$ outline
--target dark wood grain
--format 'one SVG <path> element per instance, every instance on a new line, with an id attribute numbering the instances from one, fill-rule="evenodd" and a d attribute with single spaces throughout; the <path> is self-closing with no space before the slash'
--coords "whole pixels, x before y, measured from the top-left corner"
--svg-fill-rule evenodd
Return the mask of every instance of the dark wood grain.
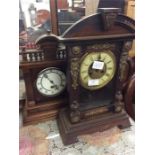
<path id="1" fill-rule="evenodd" d="M 83 120 L 79 123 L 71 123 L 68 115 L 68 111 L 64 109 L 60 111 L 59 116 L 58 123 L 60 132 L 64 145 L 68 145 L 74 143 L 78 141 L 78 136 L 86 134 L 90 134 L 97 131 L 100 132 L 101 132 L 115 126 L 117 126 L 122 129 L 130 126 L 130 123 L 127 114 L 123 111 L 120 113 L 108 113 L 100 115 L 84 120 Z"/>
<path id="2" fill-rule="evenodd" d="M 65 110 L 60 110 L 58 122 L 59 127 L 61 136 L 64 143 L 66 145 L 73 143 L 77 141 L 77 136 L 82 134 L 86 134 L 98 131 L 102 131 L 111 127 L 116 126 L 123 127 L 121 128 L 129 127 L 130 123 L 126 113 L 124 110 L 124 102 L 122 93 L 124 80 L 125 80 L 128 73 L 126 73 L 128 56 L 128 51 L 131 49 L 132 41 L 134 38 L 134 21 L 127 17 L 123 15 L 117 14 L 116 9 L 106 10 L 100 8 L 100 13 L 95 14 L 85 18 L 79 21 L 70 27 L 59 39 L 66 45 L 67 53 L 67 77 L 69 82 L 67 88 L 69 96 L 69 105 Z M 100 52 L 106 50 L 110 50 L 113 54 L 116 59 L 116 70 L 113 79 L 107 84 L 103 87 L 97 90 L 93 91 L 87 90 L 80 84 L 79 73 L 79 69 L 84 55 L 94 52 Z"/>
<path id="3" fill-rule="evenodd" d="M 57 0 L 50 0 L 50 5 L 51 19 L 52 33 L 56 35 L 59 35 L 58 28 L 58 23 L 57 8 Z"/>
<path id="4" fill-rule="evenodd" d="M 59 44 L 57 37 L 53 35 L 50 35 L 50 33 L 47 33 L 37 39 L 36 44 L 37 49 L 29 50 L 24 50 L 24 51 L 20 53 L 21 57 L 23 58 L 20 63 L 20 69 L 22 70 L 24 82 L 25 82 L 26 94 L 25 104 L 23 108 L 24 114 L 24 125 L 25 125 L 53 118 L 56 118 L 59 110 L 67 104 L 67 95 L 66 88 L 63 93 L 58 96 L 54 97 L 50 97 L 44 96 L 39 93 L 36 88 L 36 80 L 40 71 L 41 71 L 46 68 L 50 67 L 54 67 L 58 68 L 66 74 L 66 59 L 65 57 L 61 59 L 58 56 L 59 49 L 58 48 L 58 42 Z M 64 51 L 62 52 L 65 52 L 65 48 Z"/>
<path id="5" fill-rule="evenodd" d="M 125 104 L 125 108 L 130 117 L 134 120 L 135 120 L 135 75 L 131 76 L 133 77 L 129 77 L 131 78 L 129 79 L 127 87 L 126 87 L 124 99 L 125 101 L 124 100 Z"/>
<path id="6" fill-rule="evenodd" d="M 116 20 L 115 20 L 114 24 L 110 30 L 111 31 L 104 31 L 103 29 L 104 25 L 103 27 L 102 17 L 101 13 L 96 13 L 98 14 L 91 15 L 80 20 L 71 26 L 63 35 L 62 33 L 62 37 L 66 38 L 77 37 L 95 36 L 112 35 L 121 34 L 119 35 L 124 34 L 132 32 L 134 32 L 134 28 L 132 27 L 131 26 L 131 19 L 125 16 L 119 15 L 118 15 Z M 123 23 L 123 27 L 122 25 Z M 134 25 L 133 23 L 132 25 Z"/>

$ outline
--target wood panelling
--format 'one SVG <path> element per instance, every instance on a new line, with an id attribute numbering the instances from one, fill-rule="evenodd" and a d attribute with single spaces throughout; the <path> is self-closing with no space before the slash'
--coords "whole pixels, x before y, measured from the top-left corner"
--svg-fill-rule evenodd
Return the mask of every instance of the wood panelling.
<path id="1" fill-rule="evenodd" d="M 127 4 L 126 7 L 126 15 L 133 19 L 135 19 L 135 0 L 129 0 L 125 3 Z M 130 57 L 134 57 L 135 55 L 135 41 L 133 41 L 133 45 L 131 50 L 129 51 L 129 55 Z"/>

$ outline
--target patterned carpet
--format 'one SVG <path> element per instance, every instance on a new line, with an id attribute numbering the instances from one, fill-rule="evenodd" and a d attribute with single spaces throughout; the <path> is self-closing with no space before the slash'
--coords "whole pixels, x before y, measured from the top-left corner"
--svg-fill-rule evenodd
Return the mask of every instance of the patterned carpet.
<path id="1" fill-rule="evenodd" d="M 116 127 L 115 127 L 103 132 L 99 132 L 89 135 L 84 135 L 79 137 L 79 142 L 76 143 L 71 145 L 65 146 L 63 145 L 59 132 L 57 125 L 57 122 L 52 120 L 46 122 L 24 127 L 20 127 L 20 155 L 134 155 L 134 123 L 131 119 L 131 124 L 133 125 L 129 128 L 122 130 L 121 130 Z"/>
<path id="2" fill-rule="evenodd" d="M 47 135 L 44 131 L 37 127 L 33 126 L 26 126 L 28 127 L 24 127 L 20 129 L 20 134 L 19 132 L 20 141 L 19 139 L 20 144 L 19 145 L 20 155 L 47 155 L 48 153 L 49 141 L 46 139 Z"/>

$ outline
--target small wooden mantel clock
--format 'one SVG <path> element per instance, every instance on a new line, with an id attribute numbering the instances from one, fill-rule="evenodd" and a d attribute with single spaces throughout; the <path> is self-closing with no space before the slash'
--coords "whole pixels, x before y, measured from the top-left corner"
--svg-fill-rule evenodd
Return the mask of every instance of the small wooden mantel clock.
<path id="1" fill-rule="evenodd" d="M 67 88 L 69 96 L 69 103 L 68 107 L 60 111 L 58 123 L 60 131 L 64 144 L 70 144 L 77 141 L 77 136 L 82 134 L 86 134 L 98 131 L 102 131 L 109 128 L 113 126 L 117 126 L 123 128 L 130 126 L 130 122 L 126 113 L 123 109 L 124 105 L 122 91 L 122 85 L 126 77 L 128 67 L 127 63 L 128 51 L 131 49 L 133 40 L 135 35 L 134 24 L 134 20 L 124 15 L 119 14 L 120 9 L 116 8 L 100 8 L 96 14 L 92 15 L 81 20 L 76 23 L 62 35 L 62 39 L 67 49 L 67 81 L 69 81 Z"/>
<path id="2" fill-rule="evenodd" d="M 47 119 L 56 117 L 60 108 L 60 107 L 64 106 L 67 101 L 66 92 L 66 67 L 65 69 L 66 63 L 66 50 L 64 45 L 59 43 L 57 36 L 50 34 L 50 32 L 46 32 L 48 33 L 44 35 L 37 39 L 36 44 L 38 48 L 39 49 L 31 50 L 20 53 L 22 56 L 22 60 L 20 63 L 20 68 L 22 69 L 23 73 L 23 77 L 25 82 L 26 92 L 26 101 L 24 109 L 24 125 L 34 123 Z"/>

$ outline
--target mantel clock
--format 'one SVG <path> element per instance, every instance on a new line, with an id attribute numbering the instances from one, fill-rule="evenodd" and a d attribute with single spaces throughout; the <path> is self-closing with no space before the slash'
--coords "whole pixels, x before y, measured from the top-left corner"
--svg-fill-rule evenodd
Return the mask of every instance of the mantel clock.
<path id="1" fill-rule="evenodd" d="M 22 69 L 23 73 L 23 77 L 25 82 L 26 92 L 26 101 L 24 109 L 24 125 L 29 124 L 48 119 L 54 117 L 52 118 L 56 117 L 58 112 L 59 108 L 64 106 L 67 100 L 66 85 L 67 80 L 66 77 L 66 51 L 65 46 L 61 43 L 58 42 L 57 36 L 53 35 L 48 32 L 48 33 L 39 37 L 36 41 L 36 43 L 37 49 L 31 50 L 27 50 L 21 53 L 23 59 L 20 63 L 20 68 Z"/>
<path id="2" fill-rule="evenodd" d="M 59 118 L 58 122 L 60 131 L 64 144 L 70 144 L 77 141 L 77 136 L 82 134 L 86 134 L 98 131 L 102 131 L 109 128 L 113 126 L 117 126 L 123 128 L 128 127 L 130 124 L 128 117 L 124 109 L 124 104 L 122 92 L 123 81 L 125 81 L 128 66 L 127 62 L 128 52 L 131 48 L 134 37 L 134 21 L 128 17 L 119 13 L 120 9 L 114 8 L 100 8 L 96 14 L 87 17 L 81 20 L 76 23 L 63 34 L 60 39 L 62 40 L 66 47 L 67 53 L 67 81 L 69 81 L 67 87 L 69 98 L 69 103 L 67 108 L 61 110 L 59 114 Z"/>

